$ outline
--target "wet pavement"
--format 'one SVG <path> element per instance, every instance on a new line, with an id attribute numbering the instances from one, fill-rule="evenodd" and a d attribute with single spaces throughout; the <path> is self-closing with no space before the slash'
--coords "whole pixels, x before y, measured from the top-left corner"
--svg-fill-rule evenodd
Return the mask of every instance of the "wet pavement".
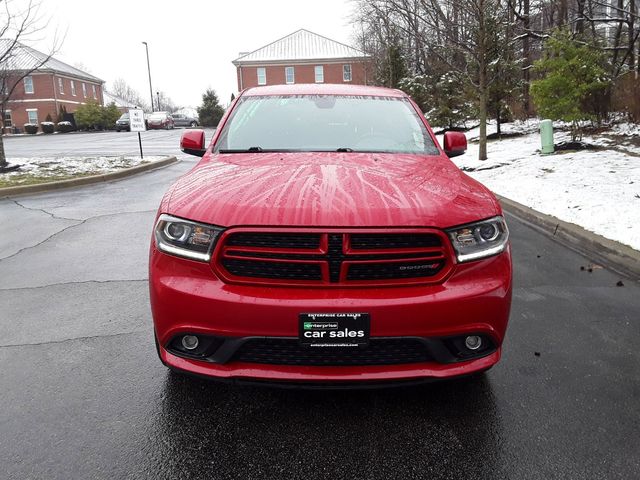
<path id="1" fill-rule="evenodd" d="M 588 272 L 590 262 L 509 216 L 515 263 L 515 285 L 512 315 L 502 361 L 483 377 L 407 388 L 366 391 L 299 391 L 223 384 L 172 374 L 161 365 L 154 350 L 147 286 L 146 256 L 155 212 L 162 193 L 178 175 L 195 165 L 195 157 L 182 157 L 179 163 L 121 181 L 39 195 L 0 199 L 0 332 L 0 479 L 130 478 L 347 478 L 469 478 L 550 479 L 637 478 L 640 467 L 640 285 L 616 275 L 600 267 Z M 179 153 L 175 148 L 176 132 L 158 132 L 170 137 L 158 137 L 158 153 Z M 105 136 L 103 150 L 116 149 Z"/>

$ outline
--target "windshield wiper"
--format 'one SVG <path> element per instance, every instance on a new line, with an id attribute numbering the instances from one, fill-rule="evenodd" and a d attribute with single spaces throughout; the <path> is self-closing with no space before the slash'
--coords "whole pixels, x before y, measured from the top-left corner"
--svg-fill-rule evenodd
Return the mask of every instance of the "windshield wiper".
<path id="1" fill-rule="evenodd" d="M 342 147 L 337 149 L 336 148 L 336 152 L 352 152 L 355 151 L 351 148 L 347 147 Z"/>
<path id="2" fill-rule="evenodd" d="M 263 151 L 262 147 L 258 146 L 252 146 L 254 147 L 250 147 L 247 149 L 222 149 L 218 152 L 224 154 L 229 153 L 248 153 L 259 152 L 263 152 Z"/>

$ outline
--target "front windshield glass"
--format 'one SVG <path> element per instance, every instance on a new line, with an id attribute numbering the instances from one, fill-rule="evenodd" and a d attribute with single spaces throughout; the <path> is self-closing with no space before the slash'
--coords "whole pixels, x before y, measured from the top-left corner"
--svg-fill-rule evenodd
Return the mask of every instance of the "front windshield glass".
<path id="1" fill-rule="evenodd" d="M 327 95 L 273 95 L 241 98 L 225 125 L 215 148 L 218 153 L 230 153 L 248 151 L 347 151 L 437 154 L 437 150 L 418 114 L 407 99 L 395 97 Z"/>

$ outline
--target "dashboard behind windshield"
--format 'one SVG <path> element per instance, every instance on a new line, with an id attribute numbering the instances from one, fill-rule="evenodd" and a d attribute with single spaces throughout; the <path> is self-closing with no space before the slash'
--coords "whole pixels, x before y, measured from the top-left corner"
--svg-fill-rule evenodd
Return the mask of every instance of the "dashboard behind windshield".
<path id="1" fill-rule="evenodd" d="M 424 124 L 407 98 L 372 96 L 317 95 L 271 95 L 267 96 L 251 96 L 241 98 L 224 127 L 214 151 L 224 153 L 251 151 L 346 151 L 432 154 L 439 154 Z"/>

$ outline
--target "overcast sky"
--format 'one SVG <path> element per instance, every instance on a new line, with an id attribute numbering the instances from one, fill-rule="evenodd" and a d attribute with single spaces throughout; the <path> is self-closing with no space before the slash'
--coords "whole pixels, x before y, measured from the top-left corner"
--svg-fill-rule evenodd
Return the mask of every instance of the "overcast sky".
<path id="1" fill-rule="evenodd" d="M 107 90 L 116 78 L 123 78 L 149 101 L 149 87 L 144 42 L 148 42 L 153 91 L 163 91 L 179 106 L 199 106 L 203 92 L 209 87 L 214 88 L 225 105 L 237 87 L 235 68 L 231 63 L 241 51 L 254 50 L 297 30 L 303 28 L 347 44 L 352 44 L 353 31 L 350 21 L 353 5 L 349 0 L 326 0 L 311 2 L 306 0 L 224 1 L 204 0 L 168 1 L 112 0 L 100 3 L 83 0 L 41 0 L 40 15 L 44 21 L 49 20 L 48 27 L 26 43 L 47 53 L 56 31 L 60 34 L 67 33 L 56 57 L 65 62 L 84 69 L 107 82 Z"/>

